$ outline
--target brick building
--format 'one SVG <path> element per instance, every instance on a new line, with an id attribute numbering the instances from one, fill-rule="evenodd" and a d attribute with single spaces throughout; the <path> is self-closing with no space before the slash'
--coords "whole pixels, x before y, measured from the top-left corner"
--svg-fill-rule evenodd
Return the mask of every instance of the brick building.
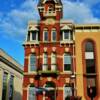
<path id="1" fill-rule="evenodd" d="M 38 7 L 39 14 L 40 16 L 40 20 L 39 22 L 31 21 L 29 22 L 28 27 L 28 31 L 26 37 L 26 39 L 23 45 L 25 50 L 24 67 L 24 72 L 23 93 L 23 100 L 81 100 L 79 99 L 86 100 L 100 100 L 100 71 L 99 73 L 100 67 L 99 69 L 100 64 L 98 63 L 100 60 L 100 24 L 76 24 L 71 21 L 62 20 L 63 14 L 63 6 L 61 0 L 39 0 Z"/>

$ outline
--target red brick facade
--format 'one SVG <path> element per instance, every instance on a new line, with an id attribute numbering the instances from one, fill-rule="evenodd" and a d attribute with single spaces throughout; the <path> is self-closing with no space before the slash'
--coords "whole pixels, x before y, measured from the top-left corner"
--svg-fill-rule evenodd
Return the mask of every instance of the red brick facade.
<path id="1" fill-rule="evenodd" d="M 75 26 L 72 22 L 64 21 L 66 22 L 61 21 L 61 19 L 63 16 L 63 6 L 60 0 L 40 0 L 38 6 L 38 8 L 40 16 L 40 20 L 38 23 L 32 22 L 29 23 L 28 27 L 28 31 L 27 38 L 24 44 L 25 53 L 24 64 L 24 73 L 23 92 L 23 100 L 32 100 L 30 99 L 29 98 L 29 89 L 30 85 L 34 85 L 35 89 L 42 89 L 42 92 L 40 93 L 36 92 L 35 95 L 35 99 L 38 100 L 80 100 L 80 97 L 81 95 L 78 96 L 76 88 L 77 83 L 76 78 L 76 59 L 75 55 L 76 51 L 75 46 Z M 35 64 L 36 70 L 32 71 L 30 71 L 30 56 L 31 54 L 35 54 L 36 55 L 36 59 Z M 77 97 L 77 99 L 65 99 L 66 95 L 65 94 L 64 87 L 71 87 L 72 96 L 71 94 L 70 97 L 71 98 Z M 56 67 L 56 70 L 53 70 L 51 61 L 52 57 L 52 53 L 54 53 L 56 56 L 56 62 L 54 66 Z M 71 61 L 65 61 L 64 60 L 64 54 L 70 54 L 71 56 Z M 52 29 L 55 29 L 56 31 L 56 37 L 54 37 L 55 41 L 52 41 Z M 52 84 L 52 88 L 50 87 L 48 88 L 52 90 L 46 92 L 45 88 L 48 83 Z M 70 70 L 65 68 L 64 62 L 70 64 L 70 62 L 71 62 L 71 66 Z M 47 55 L 47 64 L 43 64 L 44 58 L 44 53 L 48 54 Z M 47 41 L 44 41 L 44 32 L 46 28 L 47 34 Z M 32 37 L 32 32 L 35 34 L 37 34 L 38 38 L 35 37 L 36 40 L 32 40 L 33 36 Z M 84 87 L 86 87 L 86 80 L 83 79 Z M 45 65 L 47 68 L 48 66 L 47 70 L 44 70 L 43 67 Z M 65 35 L 66 32 L 69 32 L 70 35 Z M 84 96 L 86 95 L 86 91 L 85 90 Z M 85 70 L 82 67 L 83 71 Z M 90 100 L 90 98 L 86 99 L 89 100 Z M 54 92 L 51 92 L 50 91 L 53 91 Z M 49 92 L 50 92 L 51 93 L 50 95 Z"/>

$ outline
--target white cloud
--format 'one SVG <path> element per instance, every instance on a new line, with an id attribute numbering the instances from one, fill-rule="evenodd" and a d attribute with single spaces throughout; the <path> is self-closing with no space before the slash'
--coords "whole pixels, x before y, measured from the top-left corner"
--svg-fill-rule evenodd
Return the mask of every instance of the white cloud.
<path id="1" fill-rule="evenodd" d="M 100 22 L 100 19 L 94 17 L 92 12 L 90 8 L 83 3 L 78 2 L 74 2 L 66 1 L 64 0 L 63 5 L 64 3 L 64 19 L 71 19 L 78 23 L 96 23 Z"/>
<path id="2" fill-rule="evenodd" d="M 85 4 L 91 7 L 92 6 L 96 5 L 96 4 L 100 3 L 100 0 L 82 0 L 84 4 Z"/>
<path id="3" fill-rule="evenodd" d="M 22 3 L 24 4 L 21 4 L 19 8 L 13 9 L 9 12 L 7 14 L 3 14 L 3 12 L 0 13 L 0 30 L 6 34 L 4 35 L 7 35 L 15 38 L 22 41 L 23 37 L 25 37 L 27 26 L 28 21 L 31 20 L 38 20 L 39 18 L 38 12 L 37 9 L 37 4 L 38 0 L 26 0 Z M 65 0 L 62 0 L 62 1 L 64 5 L 64 19 L 69 19 L 73 20 L 78 23 L 96 23 L 100 22 L 100 19 L 94 17 L 90 8 L 86 5 L 84 4 L 86 3 L 78 2 L 73 2 Z M 88 1 L 89 3 L 89 0 Z"/>
<path id="4" fill-rule="evenodd" d="M 27 25 L 29 20 L 39 19 L 38 11 L 36 10 L 36 6 L 37 0 L 25 0 L 27 1 L 23 2 L 22 6 L 21 4 L 20 7 L 17 9 L 13 9 L 9 12 L 6 14 L 4 14 L 3 19 L 3 20 L 1 19 L 3 14 L 1 11 L 0 16 L 0 24 L 1 22 L 0 26 L 0 30 L 6 34 L 2 34 L 5 35 L 7 35 L 18 39 L 19 41 L 23 39 L 23 36 L 24 38 L 27 31 Z"/>

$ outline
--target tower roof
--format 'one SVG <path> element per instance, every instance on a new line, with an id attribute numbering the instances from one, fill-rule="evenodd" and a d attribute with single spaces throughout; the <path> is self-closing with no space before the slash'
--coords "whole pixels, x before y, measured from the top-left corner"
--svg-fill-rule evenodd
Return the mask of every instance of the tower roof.
<path id="1" fill-rule="evenodd" d="M 38 6 L 42 6 L 46 1 L 53 1 L 57 4 L 62 5 L 62 4 L 61 0 L 39 0 Z"/>

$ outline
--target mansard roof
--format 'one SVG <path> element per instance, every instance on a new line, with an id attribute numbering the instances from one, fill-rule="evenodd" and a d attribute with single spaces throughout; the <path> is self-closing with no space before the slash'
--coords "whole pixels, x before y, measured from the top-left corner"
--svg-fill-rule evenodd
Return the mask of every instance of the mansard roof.
<path id="1" fill-rule="evenodd" d="M 39 0 L 38 6 L 42 6 L 46 1 L 53 1 L 57 4 L 62 5 L 62 4 L 61 0 Z"/>

